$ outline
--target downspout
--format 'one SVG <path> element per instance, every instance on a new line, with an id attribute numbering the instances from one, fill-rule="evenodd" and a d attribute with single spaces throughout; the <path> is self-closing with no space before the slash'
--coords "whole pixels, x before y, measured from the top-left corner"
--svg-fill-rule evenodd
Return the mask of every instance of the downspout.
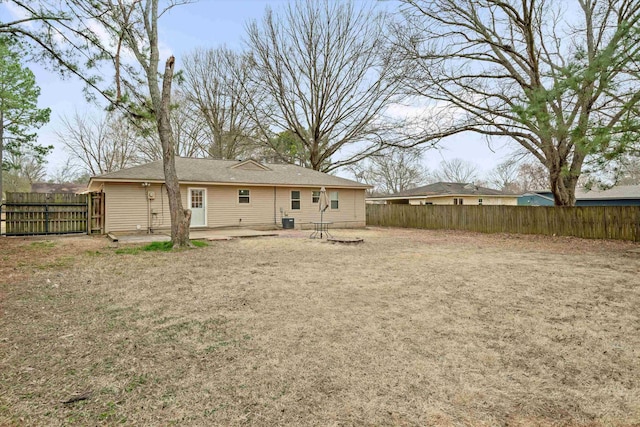
<path id="1" fill-rule="evenodd" d="M 144 187 L 145 191 L 145 195 L 147 206 L 147 234 L 151 234 L 151 222 L 150 217 L 151 215 L 150 210 L 149 189 L 150 183 L 147 182 L 143 182 L 142 185 Z"/>
<path id="2" fill-rule="evenodd" d="M 277 225 L 277 207 L 276 209 L 277 202 L 276 193 L 277 195 L 277 190 L 275 186 L 273 187 L 274 191 L 273 202 L 273 206 L 274 212 L 273 210 L 274 216 L 274 225 L 278 226 Z"/>

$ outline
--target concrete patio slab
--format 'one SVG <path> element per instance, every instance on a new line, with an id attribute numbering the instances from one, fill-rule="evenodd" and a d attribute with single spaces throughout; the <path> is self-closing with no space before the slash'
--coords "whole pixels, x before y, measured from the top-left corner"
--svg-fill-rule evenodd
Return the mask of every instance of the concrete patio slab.
<path id="1" fill-rule="evenodd" d="M 223 229 L 219 230 L 192 230 L 189 237 L 193 240 L 207 240 L 211 241 L 222 240 L 230 240 L 234 238 L 262 237 L 267 236 L 278 236 L 278 231 L 263 231 L 248 229 Z M 162 233 L 146 234 L 135 234 L 113 233 L 117 238 L 119 243 L 132 244 L 148 243 L 162 241 L 169 241 L 171 235 Z"/>
<path id="2" fill-rule="evenodd" d="M 208 238 L 213 237 L 213 238 L 223 236 L 228 237 L 239 238 L 256 237 L 273 236 L 277 236 L 278 234 L 275 230 L 265 231 L 256 230 L 250 229 L 222 229 L 220 230 L 205 230 L 191 231 L 190 235 L 192 239 Z"/>

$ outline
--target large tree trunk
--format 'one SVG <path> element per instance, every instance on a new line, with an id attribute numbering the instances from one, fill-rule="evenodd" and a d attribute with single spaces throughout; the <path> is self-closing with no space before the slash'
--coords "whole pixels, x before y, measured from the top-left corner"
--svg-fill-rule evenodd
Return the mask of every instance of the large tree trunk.
<path id="1" fill-rule="evenodd" d="M 557 206 L 575 206 L 575 191 L 577 183 L 577 176 L 573 176 L 569 171 L 563 169 L 563 164 L 559 160 L 551 163 L 548 167 L 549 171 L 550 189 L 554 197 L 554 204 Z"/>
<path id="2" fill-rule="evenodd" d="M 554 204 L 557 206 L 575 206 L 575 190 L 576 182 L 572 183 L 568 180 L 562 177 L 562 173 L 550 172 L 550 178 L 551 190 L 554 197 Z"/>
<path id="3" fill-rule="evenodd" d="M 573 150 L 573 154 L 570 159 L 567 158 L 568 154 L 559 152 L 558 150 L 550 150 L 545 152 L 545 156 L 548 160 L 544 165 L 548 168 L 549 174 L 550 189 L 554 197 L 554 204 L 557 206 L 575 206 L 576 201 L 575 194 L 576 188 L 584 160 L 586 155 L 582 149 L 578 147 Z"/>
<path id="4" fill-rule="evenodd" d="M 175 59 L 172 55 L 166 62 L 163 80 L 160 108 L 156 110 L 156 115 L 157 125 L 163 153 L 163 165 L 171 217 L 171 239 L 174 247 L 183 247 L 190 246 L 189 235 L 191 212 L 189 209 L 183 209 L 178 177 L 176 172 L 175 163 L 175 145 L 169 117 L 171 88 Z"/>

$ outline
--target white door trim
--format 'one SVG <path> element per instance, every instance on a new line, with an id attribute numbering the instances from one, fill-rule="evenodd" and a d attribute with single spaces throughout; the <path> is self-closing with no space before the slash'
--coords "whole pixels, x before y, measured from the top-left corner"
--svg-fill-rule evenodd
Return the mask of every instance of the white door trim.
<path id="1" fill-rule="evenodd" d="M 192 190 L 203 190 L 203 198 L 204 220 L 204 224 L 194 225 L 191 222 L 191 227 L 207 227 L 208 222 L 207 207 L 207 189 L 203 187 L 188 187 L 188 208 L 191 209 Z M 193 220 L 193 215 L 192 218 Z"/>

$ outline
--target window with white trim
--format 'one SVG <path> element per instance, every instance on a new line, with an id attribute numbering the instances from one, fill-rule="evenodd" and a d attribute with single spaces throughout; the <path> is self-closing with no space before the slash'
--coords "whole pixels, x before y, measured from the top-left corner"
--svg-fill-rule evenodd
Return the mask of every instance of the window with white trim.
<path id="1" fill-rule="evenodd" d="M 483 199 L 481 198 L 478 199 L 478 204 L 481 205 L 483 205 Z"/>
<path id="2" fill-rule="evenodd" d="M 319 203 L 320 191 L 312 191 L 312 203 L 314 204 Z"/>
<path id="3" fill-rule="evenodd" d="M 339 209 L 339 195 L 338 191 L 334 191 L 336 192 L 331 192 L 330 197 L 331 210 L 335 210 Z"/>
<path id="4" fill-rule="evenodd" d="M 238 203 L 241 203 L 246 204 L 250 203 L 250 190 L 246 189 L 239 189 L 238 192 Z"/>
<path id="5" fill-rule="evenodd" d="M 294 210 L 300 210 L 301 206 L 300 193 L 301 192 L 297 190 L 293 190 L 292 192 L 291 190 L 291 209 Z"/>

